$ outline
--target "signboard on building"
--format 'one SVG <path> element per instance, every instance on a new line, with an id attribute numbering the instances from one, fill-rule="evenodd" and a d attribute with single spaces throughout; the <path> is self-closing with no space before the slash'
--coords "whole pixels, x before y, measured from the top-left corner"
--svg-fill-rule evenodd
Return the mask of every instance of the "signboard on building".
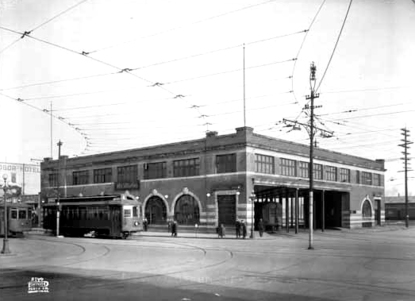
<path id="1" fill-rule="evenodd" d="M 140 181 L 136 181 L 138 182 L 116 182 L 115 185 L 115 190 L 130 190 L 134 189 L 139 190 L 140 188 Z"/>
<path id="2" fill-rule="evenodd" d="M 40 185 L 41 179 L 40 166 L 35 164 L 11 163 L 0 162 L 0 176 L 4 174 L 8 175 L 8 182 L 14 183 L 20 186 L 22 190 L 22 194 L 38 194 L 40 191 Z"/>

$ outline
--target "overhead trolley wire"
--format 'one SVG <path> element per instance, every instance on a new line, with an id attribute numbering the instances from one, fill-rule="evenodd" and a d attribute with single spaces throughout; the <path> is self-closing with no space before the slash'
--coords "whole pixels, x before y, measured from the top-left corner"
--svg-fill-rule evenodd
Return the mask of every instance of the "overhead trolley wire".
<path id="1" fill-rule="evenodd" d="M 21 37 L 10 44 L 1 50 L 0 49 L 0 54 L 4 52 L 4 51 L 8 49 L 15 44 L 25 37 L 28 36 L 34 31 L 47 24 L 66 13 L 85 2 L 89 0 L 83 0 L 68 8 L 62 12 L 44 22 L 40 24 L 31 30 L 29 31 L 25 31 L 24 33 L 20 33 L 18 34 L 21 34 Z M 3 29 L 12 32 L 17 33 L 19 32 L 8 29 L 1 27 Z"/>
<path id="2" fill-rule="evenodd" d="M 349 14 L 350 10 L 353 0 L 350 0 L 348 8 L 344 19 L 339 33 L 337 39 L 330 57 L 322 76 L 316 90 L 316 92 L 318 91 L 324 79 L 332 60 L 337 47 L 341 36 L 347 19 Z"/>
<path id="3" fill-rule="evenodd" d="M 0 88 L 0 91 L 6 91 L 11 90 L 22 89 L 35 86 L 39 86 L 53 84 L 65 82 L 74 81 L 80 80 L 93 78 L 106 76 L 118 74 L 120 72 L 111 72 L 107 73 L 104 73 L 80 77 L 70 78 L 58 80 L 43 82 L 28 84 L 17 86 L 6 88 Z"/>
<path id="4" fill-rule="evenodd" d="M 304 30 L 305 34 L 296 56 L 297 57 L 297 61 L 294 62 L 292 72 L 292 89 L 294 98 L 298 103 L 298 101 L 295 94 L 294 87 L 294 75 L 296 67 L 297 62 L 301 52 L 304 44 L 309 33 L 314 23 L 322 8 L 326 1 L 327 0 L 323 0 L 309 26 L 307 30 Z"/>
<path id="5" fill-rule="evenodd" d="M 82 4 L 88 1 L 89 0 L 83 0 L 79 2 L 63 11 L 55 16 L 44 22 L 39 25 L 28 32 L 30 33 L 47 24 L 59 17 L 73 9 Z"/>
<path id="6" fill-rule="evenodd" d="M 165 61 L 159 62 L 134 68 L 132 68 L 133 71 L 161 65 L 180 61 L 194 58 L 211 54 L 215 53 L 229 50 L 241 47 L 241 44 L 237 44 L 239 45 L 235 45 L 217 49 L 212 50 L 205 52 L 190 55 L 185 57 L 177 58 Z M 245 43 L 245 45 L 249 45 L 258 43 L 265 42 L 276 39 L 290 36 L 306 32 L 308 30 L 301 30 L 303 31 L 299 31 L 292 33 L 281 35 L 275 36 L 268 38 L 263 39 Z"/>
<path id="7" fill-rule="evenodd" d="M 221 72 L 208 74 L 194 77 L 190 78 L 182 79 L 174 81 L 166 82 L 163 84 L 172 84 L 187 81 L 195 80 L 203 78 L 215 76 L 225 74 L 237 72 L 242 70 L 242 68 L 238 68 L 238 69 L 229 70 Z M 288 59 L 281 61 L 274 62 L 258 65 L 257 65 L 245 68 L 246 69 L 252 69 L 259 68 L 272 65 L 284 63 L 297 60 L 295 59 L 297 58 L 290 58 L 292 59 Z"/>
<path id="8" fill-rule="evenodd" d="M 179 26 L 162 31 L 158 32 L 145 36 L 122 42 L 118 44 L 110 46 L 105 47 L 91 51 L 87 52 L 90 53 L 90 54 L 105 50 L 106 50 L 137 41 L 143 39 L 152 37 L 171 32 L 190 26 L 202 23 L 231 14 L 239 12 L 248 9 L 266 4 L 277 1 L 278 0 L 271 0 L 267 1 L 251 5 L 234 10 L 230 11 L 217 15 L 213 16 L 187 24 Z"/>

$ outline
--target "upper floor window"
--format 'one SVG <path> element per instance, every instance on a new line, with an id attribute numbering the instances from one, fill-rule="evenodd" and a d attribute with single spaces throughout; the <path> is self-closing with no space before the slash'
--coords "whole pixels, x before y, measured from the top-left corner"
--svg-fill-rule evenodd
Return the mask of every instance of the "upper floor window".
<path id="1" fill-rule="evenodd" d="M 166 166 L 166 162 L 158 162 L 156 163 L 150 163 L 144 164 L 144 179 L 149 179 L 166 178 L 167 174 L 166 170 L 167 170 Z"/>
<path id="2" fill-rule="evenodd" d="M 300 162 L 302 161 L 298 162 L 299 166 L 299 177 L 306 178 L 310 177 L 309 176 L 309 163 L 307 162 Z"/>
<path id="3" fill-rule="evenodd" d="M 130 166 L 125 166 L 117 167 L 117 182 L 120 183 L 136 183 L 138 179 L 138 169 L 137 165 L 128 165 Z"/>
<path id="4" fill-rule="evenodd" d="M 236 172 L 236 154 L 226 154 L 224 155 L 217 155 L 216 158 L 216 169 L 217 173 Z"/>
<path id="5" fill-rule="evenodd" d="M 373 174 L 373 185 L 376 186 L 381 186 L 381 178 L 380 174 Z"/>
<path id="6" fill-rule="evenodd" d="M 173 171 L 174 177 L 179 177 L 192 176 L 199 175 L 200 166 L 200 162 L 199 158 L 195 158 L 191 159 L 179 160 L 173 161 Z"/>
<path id="7" fill-rule="evenodd" d="M 368 172 L 362 172 L 362 184 L 368 185 L 372 185 L 372 174 Z"/>
<path id="8" fill-rule="evenodd" d="M 93 172 L 94 183 L 108 183 L 112 182 L 112 168 L 104 168 L 102 169 L 95 169 Z"/>
<path id="9" fill-rule="evenodd" d="M 313 178 L 317 180 L 322 180 L 323 178 L 323 165 L 319 164 L 314 164 L 313 167 Z"/>
<path id="10" fill-rule="evenodd" d="M 331 181 L 337 181 L 337 168 L 332 166 L 327 166 L 325 167 L 326 175 L 326 180 Z"/>
<path id="11" fill-rule="evenodd" d="M 288 159 L 282 158 L 281 159 L 281 174 L 287 176 L 296 176 L 296 161 Z"/>
<path id="12" fill-rule="evenodd" d="M 349 169 L 341 168 L 340 169 L 340 181 L 342 182 L 346 182 L 350 183 L 350 171 Z"/>
<path id="13" fill-rule="evenodd" d="M 273 174 L 274 174 L 274 158 L 275 157 L 257 154 L 255 156 L 255 164 L 256 172 L 260 173 Z"/>
<path id="14" fill-rule="evenodd" d="M 89 184 L 89 172 L 88 170 L 85 170 L 81 171 L 74 171 L 72 175 L 73 180 L 72 183 L 74 185 L 80 185 Z"/>
<path id="15" fill-rule="evenodd" d="M 357 170 L 356 173 L 356 183 L 359 184 L 361 183 L 360 175 L 360 171 Z"/>
<path id="16" fill-rule="evenodd" d="M 58 186 L 58 174 L 56 173 L 50 173 L 48 178 L 49 182 L 49 186 L 54 187 L 54 186 Z"/>

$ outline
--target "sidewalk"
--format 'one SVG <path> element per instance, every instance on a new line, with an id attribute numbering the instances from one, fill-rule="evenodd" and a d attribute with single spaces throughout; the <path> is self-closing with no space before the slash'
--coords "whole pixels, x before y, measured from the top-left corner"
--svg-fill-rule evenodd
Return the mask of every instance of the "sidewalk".
<path id="1" fill-rule="evenodd" d="M 236 239 L 235 233 L 227 234 L 223 238 L 219 238 L 216 233 L 208 233 L 188 232 L 178 232 L 177 238 L 188 238 L 211 239 Z M 169 237 L 173 238 L 170 232 L 161 232 L 143 231 L 138 233 L 132 234 L 131 238 L 148 237 Z M 260 237 L 258 231 L 254 231 L 254 239 L 273 239 L 282 235 L 277 234 L 273 234 L 263 233 L 263 237 Z M 245 239 L 250 239 L 250 234 L 249 232 Z M 238 239 L 243 239 L 242 237 Z M 286 234 L 285 233 L 280 234 Z"/>

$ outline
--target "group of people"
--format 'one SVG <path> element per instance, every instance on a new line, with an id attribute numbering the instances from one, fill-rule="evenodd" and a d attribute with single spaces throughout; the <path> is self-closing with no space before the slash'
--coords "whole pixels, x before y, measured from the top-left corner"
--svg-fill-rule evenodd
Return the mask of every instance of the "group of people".
<path id="1" fill-rule="evenodd" d="M 236 234 L 236 238 L 240 238 L 242 234 L 243 239 L 245 239 L 247 234 L 247 228 L 246 224 L 244 220 L 236 220 L 235 225 Z"/>

